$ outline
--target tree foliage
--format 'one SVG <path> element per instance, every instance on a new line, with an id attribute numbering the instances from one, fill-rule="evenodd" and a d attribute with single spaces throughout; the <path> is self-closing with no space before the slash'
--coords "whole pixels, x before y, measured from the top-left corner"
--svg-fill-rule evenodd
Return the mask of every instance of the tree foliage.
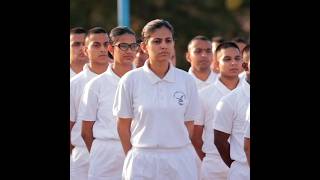
<path id="1" fill-rule="evenodd" d="M 226 39 L 230 39 L 236 36 L 241 36 L 245 38 L 248 38 L 250 30 L 250 0 L 143 0 L 130 0 L 130 16 L 131 28 L 139 35 L 144 25 L 151 20 L 158 18 L 168 20 L 173 26 L 175 30 L 176 45 L 177 67 L 186 70 L 191 66 L 185 61 L 185 53 L 187 49 L 187 45 L 191 38 L 197 35 L 204 35 L 210 38 L 213 36 L 222 36 Z M 70 27 L 81 26 L 87 29 L 96 26 L 100 26 L 106 28 L 108 31 L 117 25 L 117 0 L 70 0 Z"/>

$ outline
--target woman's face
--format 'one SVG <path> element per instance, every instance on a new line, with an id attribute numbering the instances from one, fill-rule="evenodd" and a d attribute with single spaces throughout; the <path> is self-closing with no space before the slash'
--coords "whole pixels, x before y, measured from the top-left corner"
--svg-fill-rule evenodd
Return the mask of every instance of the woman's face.
<path id="1" fill-rule="evenodd" d="M 142 47 L 145 52 L 149 55 L 149 60 L 152 61 L 156 61 L 161 62 L 165 61 L 169 62 L 174 52 L 174 43 L 171 31 L 167 28 L 163 26 L 163 27 L 160 28 L 155 30 L 150 36 L 147 42 L 142 44 Z"/>
<path id="2" fill-rule="evenodd" d="M 136 39 L 134 35 L 130 34 L 124 34 L 117 37 L 115 38 L 117 39 L 113 46 L 109 46 L 109 50 L 114 57 L 114 59 L 115 63 L 119 64 L 132 65 L 133 60 L 139 48 L 139 44 L 136 43 Z"/>

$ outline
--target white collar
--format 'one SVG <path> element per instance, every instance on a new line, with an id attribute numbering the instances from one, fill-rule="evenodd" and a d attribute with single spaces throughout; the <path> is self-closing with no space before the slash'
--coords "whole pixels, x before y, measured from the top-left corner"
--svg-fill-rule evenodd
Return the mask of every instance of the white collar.
<path id="1" fill-rule="evenodd" d="M 244 79 L 242 83 L 242 87 L 241 87 L 243 90 L 245 95 L 249 98 L 250 98 L 250 84 Z"/>
<path id="2" fill-rule="evenodd" d="M 151 82 L 153 84 L 154 84 L 160 81 L 175 82 L 175 68 L 170 62 L 169 65 L 169 70 L 166 74 L 163 79 L 161 79 L 152 71 L 151 70 L 148 65 L 149 64 L 149 60 L 146 60 L 143 67 L 143 70 Z"/>
<path id="3" fill-rule="evenodd" d="M 204 81 L 196 77 L 194 73 L 192 72 L 192 68 L 190 67 L 188 71 L 188 73 L 198 80 L 202 82 L 204 82 L 208 83 L 213 82 L 216 77 L 215 75 L 219 75 L 217 74 L 216 74 L 212 71 L 210 71 L 210 73 L 207 79 L 205 80 Z"/>

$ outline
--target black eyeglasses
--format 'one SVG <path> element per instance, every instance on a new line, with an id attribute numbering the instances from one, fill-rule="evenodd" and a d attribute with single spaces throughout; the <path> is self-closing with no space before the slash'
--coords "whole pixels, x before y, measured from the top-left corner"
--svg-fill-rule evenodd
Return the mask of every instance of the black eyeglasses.
<path id="1" fill-rule="evenodd" d="M 124 43 L 120 43 L 116 45 L 113 46 L 116 46 L 120 49 L 124 51 L 127 51 L 129 48 L 133 51 L 137 51 L 139 48 L 139 44 L 137 43 L 130 43 L 132 44 Z"/>

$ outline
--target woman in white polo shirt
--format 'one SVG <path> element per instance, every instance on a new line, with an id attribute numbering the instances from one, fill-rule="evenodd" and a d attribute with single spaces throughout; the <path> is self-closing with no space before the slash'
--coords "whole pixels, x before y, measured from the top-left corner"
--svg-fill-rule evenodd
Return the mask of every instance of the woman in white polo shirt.
<path id="1" fill-rule="evenodd" d="M 121 78 L 116 94 L 113 110 L 114 115 L 118 117 L 117 127 L 121 142 L 126 155 L 123 169 L 122 178 L 126 180 L 139 179 L 194 180 L 198 180 L 200 161 L 191 143 L 190 139 L 193 129 L 193 121 L 199 119 L 200 112 L 199 99 L 195 82 L 193 78 L 186 72 L 175 68 L 170 62 L 170 58 L 174 52 L 173 28 L 170 23 L 164 20 L 156 19 L 146 24 L 142 31 L 143 42 L 141 44 L 141 48 L 150 55 L 143 67 L 130 71 Z"/>

